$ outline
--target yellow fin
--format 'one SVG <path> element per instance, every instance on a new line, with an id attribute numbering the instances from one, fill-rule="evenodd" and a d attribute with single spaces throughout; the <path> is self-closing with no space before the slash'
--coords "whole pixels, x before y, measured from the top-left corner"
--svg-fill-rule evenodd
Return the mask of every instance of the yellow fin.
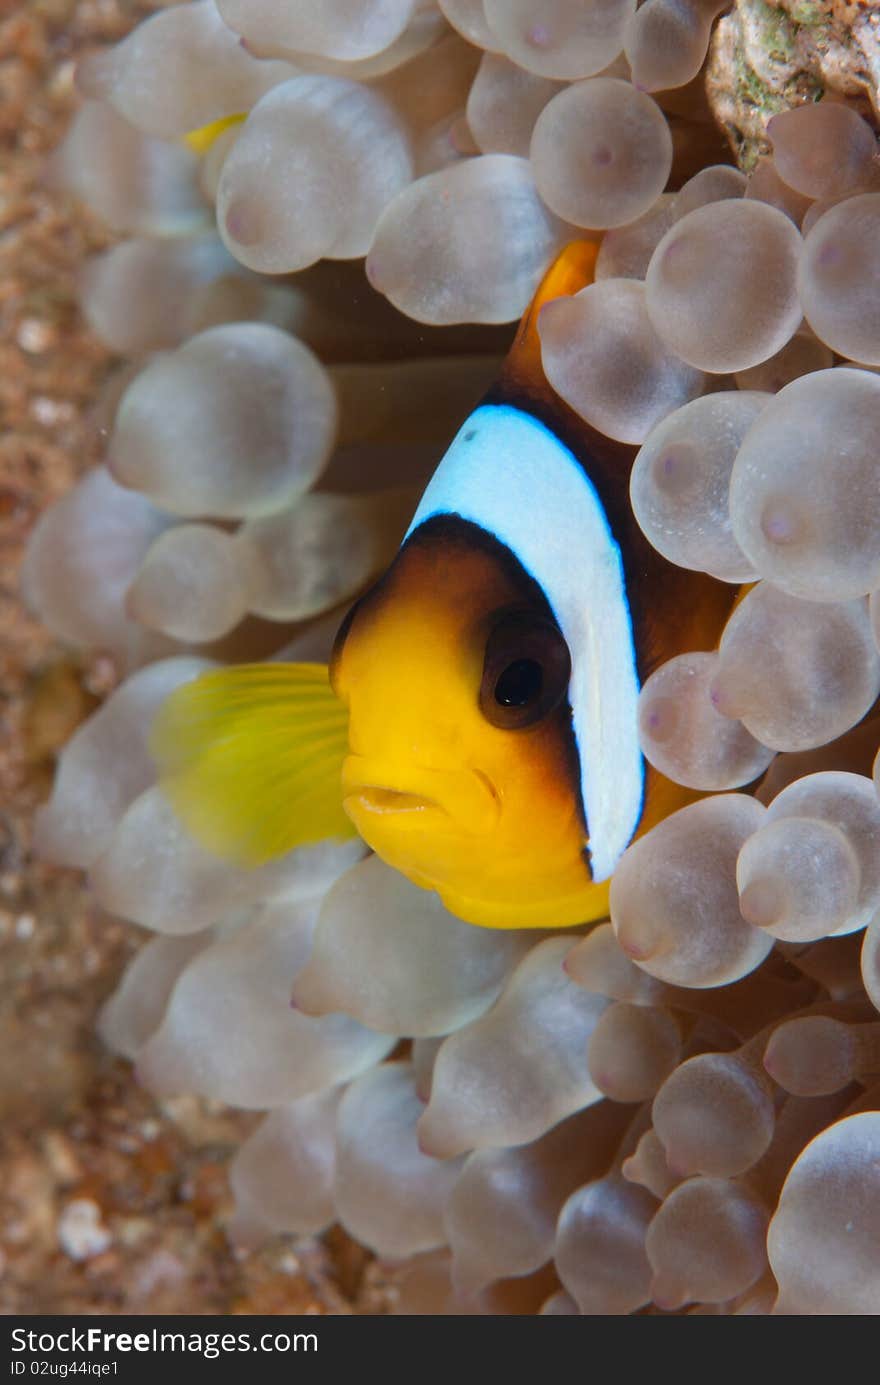
<path id="1" fill-rule="evenodd" d="M 246 113 L 237 113 L 216 120 L 189 132 L 183 136 L 183 140 L 195 154 L 202 156 L 208 151 L 218 137 L 227 129 L 236 124 L 242 123 L 246 118 Z"/>
<path id="2" fill-rule="evenodd" d="M 267 663 L 237 666 L 209 672 L 176 689 L 160 708 L 151 732 L 151 749 L 159 767 L 161 785 L 175 810 L 195 838 L 210 851 L 249 866 L 257 866 L 300 845 L 357 835 L 342 807 L 341 768 L 347 749 L 348 711 L 330 689 L 327 665 Z"/>
<path id="3" fill-rule="evenodd" d="M 597 243 L 582 241 L 572 241 L 559 253 L 543 277 L 520 323 L 504 364 L 501 381 L 514 389 L 531 393 L 536 390 L 552 393 L 544 375 L 538 327 L 539 310 L 548 302 L 558 297 L 571 296 L 593 283 L 595 266 L 599 248 Z"/>

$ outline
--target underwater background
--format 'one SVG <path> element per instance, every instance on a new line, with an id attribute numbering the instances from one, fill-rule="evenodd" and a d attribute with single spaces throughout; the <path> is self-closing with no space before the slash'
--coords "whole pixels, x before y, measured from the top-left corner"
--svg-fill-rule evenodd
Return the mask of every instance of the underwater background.
<path id="1" fill-rule="evenodd" d="M 115 357 L 90 331 L 76 308 L 75 276 L 84 257 L 109 244 L 108 231 L 83 206 L 46 189 L 46 158 L 62 139 L 77 104 L 72 71 L 80 54 L 118 39 L 156 7 L 135 3 L 29 3 L 0 5 L 2 248 L 0 252 L 0 829 L 0 1186 L 0 1311 L 7 1313 L 290 1313 L 385 1309 L 387 1294 L 368 1269 L 368 1255 L 341 1233 L 294 1254 L 285 1240 L 243 1258 L 233 1256 L 219 1226 L 232 1207 L 224 1163 L 256 1120 L 185 1097 L 166 1114 L 95 1037 L 95 1015 L 142 936 L 141 930 L 98 910 L 78 873 L 35 861 L 30 850 L 33 810 L 49 791 L 56 751 L 114 686 L 118 675 L 105 657 L 77 655 L 54 639 L 22 605 L 18 576 L 26 537 L 38 513 L 98 461 L 101 447 L 91 410 Z"/>

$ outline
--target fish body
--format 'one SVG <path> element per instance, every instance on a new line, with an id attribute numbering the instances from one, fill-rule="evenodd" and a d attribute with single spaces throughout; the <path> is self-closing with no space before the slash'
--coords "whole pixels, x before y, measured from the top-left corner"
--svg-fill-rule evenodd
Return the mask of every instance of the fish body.
<path id="1" fill-rule="evenodd" d="M 645 763 L 639 744 L 637 705 L 640 686 L 655 668 L 680 651 L 714 647 L 737 595 L 732 587 L 668 563 L 651 547 L 636 523 L 629 500 L 629 475 L 636 450 L 596 433 L 553 392 L 541 368 L 537 321 L 542 304 L 591 282 L 596 251 L 589 243 L 567 247 L 547 275 L 522 323 L 497 385 L 463 424 L 431 479 L 392 566 L 349 612 L 337 637 L 329 672 L 331 692 L 298 726 L 299 742 L 274 761 L 274 779 L 285 756 L 301 788 L 310 742 L 309 715 L 326 742 L 332 694 L 344 725 L 344 747 L 337 727 L 318 816 L 326 824 L 341 809 L 370 847 L 419 886 L 437 890 L 450 911 L 472 923 L 493 927 L 561 927 L 605 917 L 613 868 L 632 838 L 696 795 L 671 783 Z M 199 834 L 223 853 L 265 860 L 252 846 L 242 853 L 244 806 L 224 817 L 223 765 L 233 773 L 236 743 L 246 731 L 253 746 L 286 709 L 253 700 L 247 714 L 224 715 L 237 679 L 240 693 L 259 676 L 245 667 L 208 675 L 174 694 L 156 739 L 172 797 L 190 823 L 205 813 L 198 763 L 215 765 L 211 796 L 222 830 Z M 289 799 L 274 806 L 264 793 L 261 814 L 274 847 L 311 839 L 301 810 Z M 291 665 L 286 710 L 302 697 Z M 201 732 L 192 736 L 191 705 L 201 705 Z M 272 834 L 267 825 L 277 815 L 290 829 Z"/>

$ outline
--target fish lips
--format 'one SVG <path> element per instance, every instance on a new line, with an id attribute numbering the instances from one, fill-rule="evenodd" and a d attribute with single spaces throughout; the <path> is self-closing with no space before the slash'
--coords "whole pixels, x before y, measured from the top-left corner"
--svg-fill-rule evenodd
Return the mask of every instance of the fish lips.
<path id="1" fill-rule="evenodd" d="M 473 835 L 485 835 L 496 826 L 500 812 L 500 797 L 488 777 L 477 769 L 439 769 L 417 766 L 401 770 L 370 756 L 350 755 L 344 760 L 342 776 L 343 804 L 345 811 L 355 822 L 383 820 L 401 830 L 462 830 Z"/>

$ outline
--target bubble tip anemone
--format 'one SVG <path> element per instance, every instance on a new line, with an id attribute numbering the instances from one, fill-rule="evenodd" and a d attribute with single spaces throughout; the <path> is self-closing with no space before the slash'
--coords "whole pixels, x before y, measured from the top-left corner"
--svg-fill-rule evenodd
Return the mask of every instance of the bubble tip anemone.
<path id="1" fill-rule="evenodd" d="M 618 943 L 622 951 L 632 960 L 637 963 L 641 963 L 650 959 L 655 950 L 651 945 L 637 941 L 626 934 L 617 936 Z"/>
<path id="2" fill-rule="evenodd" d="M 656 1275 L 651 1282 L 650 1292 L 652 1301 L 657 1308 L 664 1312 L 675 1312 L 684 1306 L 688 1301 L 689 1295 L 679 1286 L 671 1282 L 664 1281 L 662 1277 Z"/>
<path id="3" fill-rule="evenodd" d="M 467 1145 L 456 1139 L 452 1132 L 443 1128 L 443 1122 L 429 1106 L 418 1120 L 416 1128 L 416 1141 L 419 1151 L 427 1157 L 443 1161 L 455 1158 L 467 1151 Z"/>
<path id="4" fill-rule="evenodd" d="M 83 97 L 94 100 L 108 100 L 113 90 L 113 71 L 112 54 L 100 50 L 86 55 L 77 62 L 73 79 L 76 90 Z"/>
<path id="5" fill-rule="evenodd" d="M 295 978 L 290 995 L 290 1005 L 292 1009 L 305 1015 L 313 1017 L 318 1017 L 331 1012 L 332 1007 L 321 993 L 320 986 L 315 984 L 312 978 L 306 974 L 307 968 Z"/>
<path id="6" fill-rule="evenodd" d="M 133 1074 L 136 1082 L 155 1097 L 159 1099 L 180 1095 L 192 1085 L 185 1074 L 176 1074 L 173 1062 L 174 1054 L 165 1055 L 161 1032 L 155 1035 L 138 1054 L 133 1067 Z"/>

